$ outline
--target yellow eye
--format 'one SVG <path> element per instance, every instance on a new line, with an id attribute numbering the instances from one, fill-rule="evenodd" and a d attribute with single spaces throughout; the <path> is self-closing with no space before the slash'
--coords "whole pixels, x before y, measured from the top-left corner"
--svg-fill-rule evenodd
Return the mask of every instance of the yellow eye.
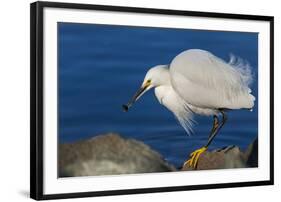
<path id="1" fill-rule="evenodd" d="M 145 81 L 143 85 L 145 88 L 151 85 L 151 79 L 149 79 Z"/>

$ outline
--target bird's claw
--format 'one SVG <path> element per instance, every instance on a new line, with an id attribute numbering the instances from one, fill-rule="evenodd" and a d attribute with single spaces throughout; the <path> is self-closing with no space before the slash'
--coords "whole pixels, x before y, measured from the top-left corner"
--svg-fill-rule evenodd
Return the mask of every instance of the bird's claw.
<path id="1" fill-rule="evenodd" d="M 197 168 L 199 158 L 201 154 L 207 150 L 207 147 L 203 147 L 201 148 L 196 150 L 190 154 L 190 159 L 185 162 L 184 165 L 185 166 L 187 165 L 192 168 L 195 169 Z"/>

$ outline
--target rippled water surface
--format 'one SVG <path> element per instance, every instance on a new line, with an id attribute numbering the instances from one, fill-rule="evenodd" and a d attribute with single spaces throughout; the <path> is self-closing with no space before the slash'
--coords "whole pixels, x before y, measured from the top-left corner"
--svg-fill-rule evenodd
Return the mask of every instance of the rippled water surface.
<path id="1" fill-rule="evenodd" d="M 195 48 L 207 50 L 227 61 L 230 53 L 234 54 L 246 60 L 251 64 L 254 75 L 254 81 L 252 85 L 253 94 L 257 97 L 258 39 L 258 33 L 224 32 L 180 29 L 150 28 L 85 24 L 59 23 L 58 39 L 59 59 L 58 63 L 59 67 L 59 142 L 72 142 L 108 132 L 114 132 L 143 141 L 162 154 L 166 160 L 178 166 L 186 159 L 188 153 L 206 143 L 209 131 L 212 125 L 212 117 L 194 117 L 197 123 L 194 128 L 195 134 L 188 136 L 169 111 L 159 104 L 152 91 L 145 94 L 127 114 L 122 111 L 121 105 L 129 99 L 139 87 L 147 70 L 151 67 L 160 64 L 168 64 L 176 55 L 185 50 Z M 257 135 L 258 117 L 258 100 L 252 113 L 245 110 L 232 111 L 228 112 L 228 121 L 209 148 L 212 149 L 234 144 L 244 149 Z"/>

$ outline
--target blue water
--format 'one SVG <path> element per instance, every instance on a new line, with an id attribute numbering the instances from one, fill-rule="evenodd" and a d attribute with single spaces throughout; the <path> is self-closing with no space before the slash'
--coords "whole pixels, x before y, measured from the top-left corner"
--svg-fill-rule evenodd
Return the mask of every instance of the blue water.
<path id="1" fill-rule="evenodd" d="M 195 48 L 207 50 L 227 61 L 229 60 L 229 54 L 232 53 L 246 60 L 251 64 L 254 75 L 254 81 L 252 85 L 253 94 L 257 97 L 258 40 L 258 33 L 252 33 L 208 31 L 198 30 L 154 28 L 85 24 L 58 23 L 58 41 L 59 59 L 58 63 L 59 83 L 59 142 L 71 142 L 92 137 L 101 134 L 111 132 L 119 133 L 126 137 L 134 138 L 143 141 L 162 154 L 165 159 L 175 165 L 180 166 L 190 152 L 202 146 L 206 143 L 209 131 L 212 125 L 212 117 L 194 117 L 198 124 L 194 128 L 195 134 L 188 136 L 169 111 L 158 103 L 152 90 L 145 94 L 127 114 L 123 112 L 121 106 L 129 100 L 142 83 L 145 73 L 149 68 L 158 64 L 169 64 L 176 55 L 185 50 Z M 258 135 L 258 110 L 257 101 L 253 111 L 241 110 L 228 112 L 228 121 L 212 143 L 210 149 L 218 148 L 228 145 L 237 145 L 244 149 Z"/>

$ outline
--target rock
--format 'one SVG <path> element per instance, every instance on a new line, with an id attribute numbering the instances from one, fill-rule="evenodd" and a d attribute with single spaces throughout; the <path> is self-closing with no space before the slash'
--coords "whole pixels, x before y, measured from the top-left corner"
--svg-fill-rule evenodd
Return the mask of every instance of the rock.
<path id="1" fill-rule="evenodd" d="M 211 151 L 207 151 L 201 154 L 200 159 L 199 157 L 198 164 L 196 170 L 220 169 L 235 168 L 256 167 L 258 166 L 258 138 L 256 138 L 254 142 L 248 146 L 248 148 L 244 152 L 240 150 L 240 148 L 236 146 L 230 146 L 217 150 Z M 193 170 L 192 168 L 187 165 L 183 165 L 182 169 L 180 169 L 185 171 L 189 170 Z"/>
<path id="2" fill-rule="evenodd" d="M 170 165 L 164 160 L 160 154 L 150 148 L 150 147 L 139 141 L 131 139 L 125 139 L 117 134 L 110 133 L 110 134 L 97 136 L 91 139 L 72 143 L 68 143 L 59 145 L 59 177 L 86 176 L 109 175 L 139 173 L 160 172 L 175 171 L 174 166 Z"/>
<path id="3" fill-rule="evenodd" d="M 258 138 L 256 138 L 254 142 L 251 144 L 249 146 L 245 153 L 247 159 L 247 163 L 248 167 L 258 167 Z"/>
<path id="4" fill-rule="evenodd" d="M 85 176 L 108 175 L 127 174 L 139 173 L 162 172 L 176 171 L 175 167 L 167 163 L 159 153 L 153 150 L 147 145 L 139 141 L 132 139 L 126 139 L 117 134 L 110 133 L 103 135 L 97 136 L 91 139 L 72 143 L 68 143 L 59 145 L 59 176 L 62 177 Z M 258 167 L 258 137 L 245 151 L 241 151 L 239 147 L 235 146 L 230 146 L 217 150 L 204 152 L 200 157 L 198 163 L 197 170 L 220 169 L 254 167 Z M 179 170 L 189 171 L 193 169 L 186 165 Z"/>

